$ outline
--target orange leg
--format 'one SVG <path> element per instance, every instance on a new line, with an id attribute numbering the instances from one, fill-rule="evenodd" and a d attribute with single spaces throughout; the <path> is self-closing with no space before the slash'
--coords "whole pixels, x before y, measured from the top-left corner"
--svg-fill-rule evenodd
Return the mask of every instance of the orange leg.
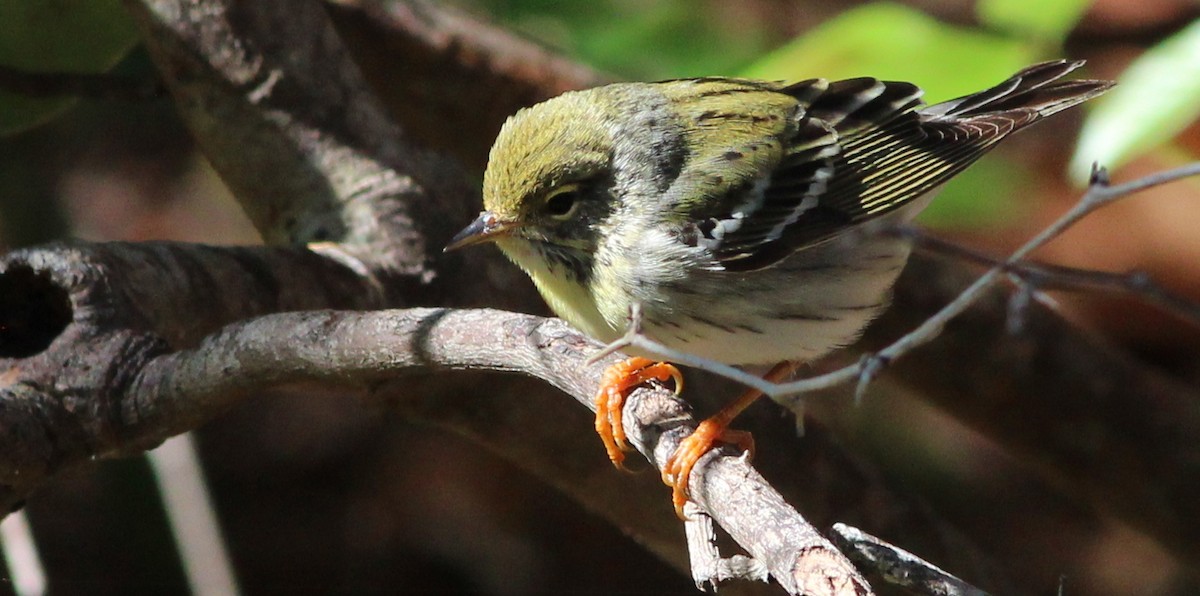
<path id="1" fill-rule="evenodd" d="M 675 391 L 678 395 L 683 389 L 682 375 L 676 367 L 664 362 L 656 362 L 646 358 L 634 357 L 612 365 L 604 373 L 595 399 L 596 409 L 595 429 L 603 442 L 609 458 L 617 468 L 623 469 L 624 451 L 629 450 L 623 425 L 623 407 L 628 392 L 637 386 L 650 380 L 665 381 L 671 378 L 675 385 Z"/>
<path id="2" fill-rule="evenodd" d="M 693 433 L 684 439 L 669 459 L 662 472 L 664 483 L 673 488 L 673 503 L 678 516 L 684 520 L 683 507 L 688 498 L 688 484 L 691 472 L 698 460 L 705 454 L 713 449 L 718 441 L 735 444 L 752 456 L 754 448 L 753 438 L 748 432 L 729 429 L 729 424 L 763 394 L 757 390 L 752 389 L 745 392 L 713 416 L 701 422 Z M 798 363 L 782 362 L 773 367 L 763 378 L 769 381 L 777 382 L 791 375 L 798 368 Z"/>

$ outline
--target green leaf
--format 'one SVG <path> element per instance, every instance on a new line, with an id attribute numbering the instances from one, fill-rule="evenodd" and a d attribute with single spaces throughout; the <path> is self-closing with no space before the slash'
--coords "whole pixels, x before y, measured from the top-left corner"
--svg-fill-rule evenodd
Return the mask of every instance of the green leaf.
<path id="1" fill-rule="evenodd" d="M 1107 167 L 1116 167 L 1134 157 L 1171 139 L 1192 123 L 1200 113 L 1200 20 L 1196 22 L 1147 51 L 1132 63 L 1118 79 L 1119 85 L 1098 101 L 1083 125 L 1078 148 L 1069 167 L 1072 180 L 1082 184 L 1088 179 L 1092 163 L 1097 162 Z"/>
<path id="2" fill-rule="evenodd" d="M 976 6 L 977 14 L 983 23 L 994 29 L 1008 32 L 1027 39 L 1056 46 L 1060 45 L 1067 35 L 1072 30 L 1093 0 L 979 0 Z"/>
<path id="3" fill-rule="evenodd" d="M 116 64 L 136 44 L 137 36 L 131 19 L 122 7 L 120 0 L 0 0 L 0 63 L 21 69 L 40 72 L 67 72 L 90 73 L 104 72 Z M 13 134 L 45 122 L 73 105 L 73 99 L 36 99 L 0 92 L 0 135 Z"/>
<path id="4" fill-rule="evenodd" d="M 753 78 L 796 80 L 817 77 L 834 79 L 861 76 L 871 76 L 883 79 L 912 81 L 926 90 L 926 100 L 932 102 L 948 99 L 989 87 L 1003 80 L 1021 68 L 1037 60 L 1037 47 L 1023 41 L 945 24 L 919 11 L 895 3 L 879 2 L 852 9 L 827 22 L 771 53 L 742 73 Z"/>

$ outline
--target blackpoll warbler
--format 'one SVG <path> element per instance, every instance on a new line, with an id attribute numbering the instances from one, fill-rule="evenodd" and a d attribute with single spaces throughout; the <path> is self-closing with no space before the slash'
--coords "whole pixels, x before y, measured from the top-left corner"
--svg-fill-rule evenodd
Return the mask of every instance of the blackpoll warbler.
<path id="1" fill-rule="evenodd" d="M 992 89 L 924 108 L 914 84 L 862 78 L 830 82 L 818 78 L 791 84 L 724 78 L 702 78 L 649 83 L 624 83 L 565 94 L 517 113 L 504 125 L 492 149 L 483 187 L 485 211 L 452 240 L 447 250 L 490 240 L 530 276 L 553 311 L 587 334 L 607 343 L 624 334 L 633 305 L 640 305 L 642 333 L 668 347 L 729 364 L 777 364 L 772 379 L 792 374 L 792 363 L 813 360 L 853 341 L 882 309 L 910 251 L 906 241 L 870 231 L 909 220 L 926 205 L 933 191 L 1014 131 L 1104 92 L 1112 82 L 1058 80 L 1083 62 L 1057 61 L 1030 66 Z M 681 380 L 673 366 L 635 357 L 610 369 L 598 397 L 597 426 L 613 462 L 619 465 L 626 447 L 620 417 L 625 391 L 650 378 Z M 748 444 L 747 435 L 727 430 L 728 423 L 760 394 L 750 391 L 700 426 L 675 454 L 663 477 L 674 488 L 677 511 L 683 506 L 691 467 L 719 439 Z"/>

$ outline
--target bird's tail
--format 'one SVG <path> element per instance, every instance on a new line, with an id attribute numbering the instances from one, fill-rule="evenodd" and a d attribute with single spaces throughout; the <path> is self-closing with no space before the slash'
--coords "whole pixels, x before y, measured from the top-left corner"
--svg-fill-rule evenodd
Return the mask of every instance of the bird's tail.
<path id="1" fill-rule="evenodd" d="M 1094 80 L 1059 81 L 1066 75 L 1083 65 L 1084 61 L 1057 60 L 1033 65 L 1022 70 L 1003 82 L 986 90 L 920 109 L 919 113 L 926 122 L 961 120 L 983 120 L 1002 119 L 1018 128 L 1079 104 L 1103 93 L 1114 85 L 1114 81 Z"/>

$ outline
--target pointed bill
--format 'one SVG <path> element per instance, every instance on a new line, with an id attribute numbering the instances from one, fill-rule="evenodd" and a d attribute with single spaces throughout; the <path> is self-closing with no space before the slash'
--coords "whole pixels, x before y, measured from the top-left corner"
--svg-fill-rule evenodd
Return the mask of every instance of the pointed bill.
<path id="1" fill-rule="evenodd" d="M 482 211 L 478 217 L 462 230 L 455 235 L 442 252 L 448 252 L 479 243 L 494 241 L 500 236 L 508 234 L 519 225 L 515 222 L 502 221 L 489 211 Z"/>

